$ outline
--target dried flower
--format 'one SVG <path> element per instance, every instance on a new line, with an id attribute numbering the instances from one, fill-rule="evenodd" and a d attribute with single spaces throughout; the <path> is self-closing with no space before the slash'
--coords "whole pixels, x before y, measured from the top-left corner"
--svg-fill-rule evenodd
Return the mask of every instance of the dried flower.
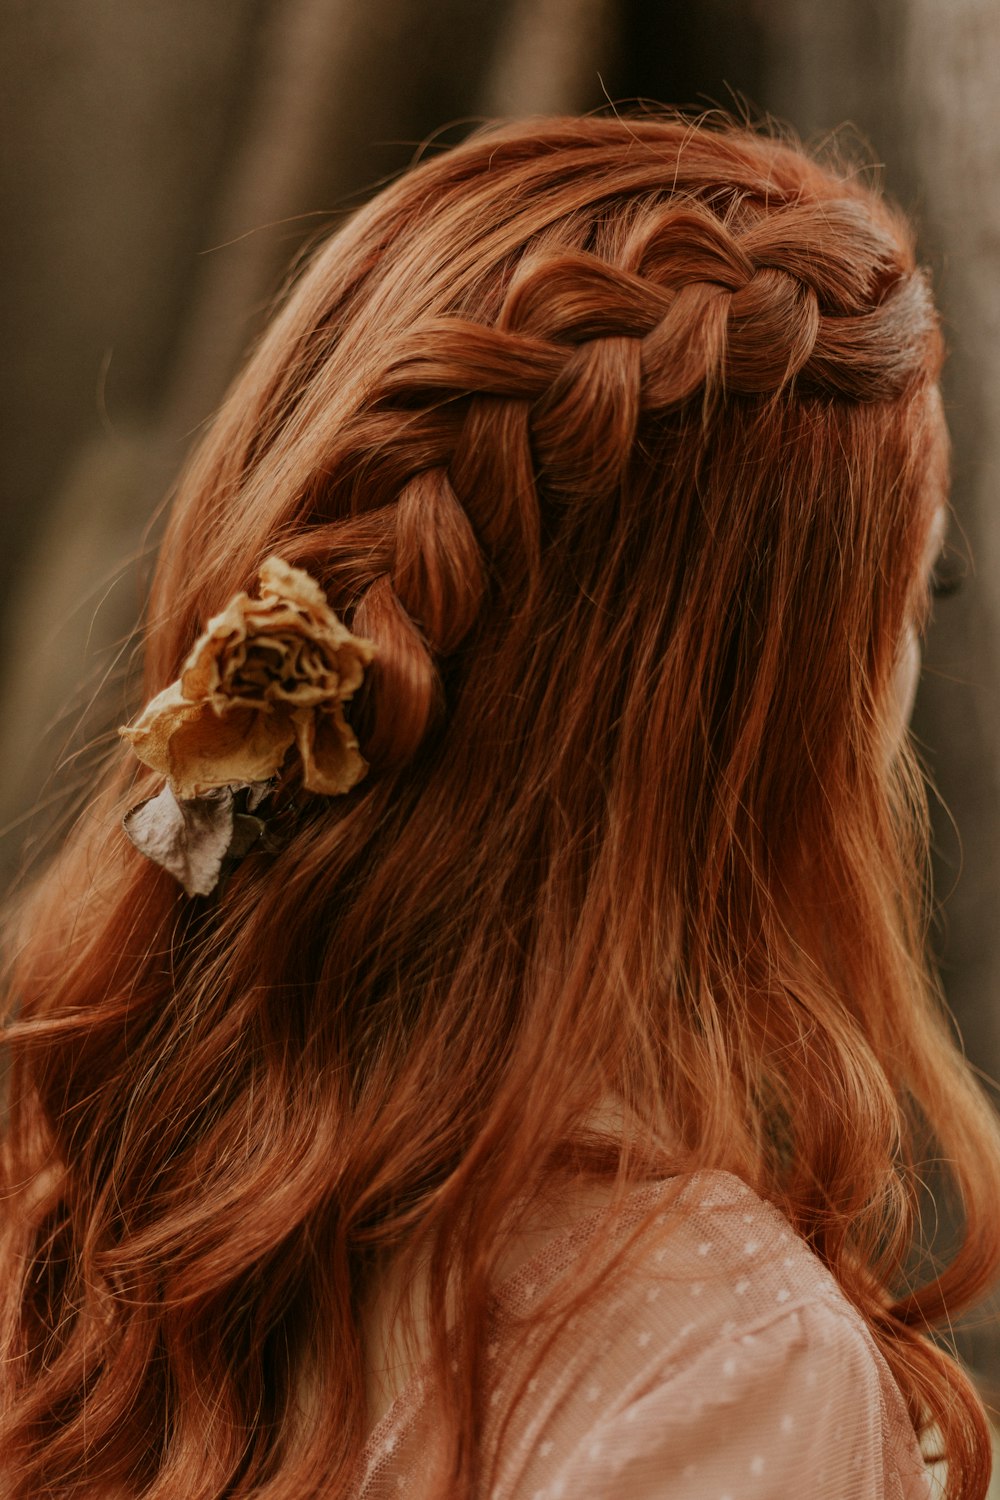
<path id="1" fill-rule="evenodd" d="M 192 649 L 178 679 L 153 699 L 134 724 L 121 729 L 141 761 L 165 775 L 178 801 L 194 799 L 213 789 L 268 781 L 277 774 L 292 743 L 298 744 L 305 789 L 328 795 L 346 793 L 367 771 L 354 734 L 344 717 L 343 704 L 353 696 L 374 653 L 373 644 L 350 633 L 329 606 L 322 590 L 310 575 L 273 556 L 261 566 L 259 600 L 240 592 L 209 624 Z"/>
<path id="2" fill-rule="evenodd" d="M 332 611 L 320 586 L 305 572 L 273 556 L 261 566 L 259 599 L 240 593 L 209 624 L 192 649 L 177 680 L 155 697 L 133 725 L 121 728 L 139 759 L 168 778 L 160 793 L 128 811 L 124 830 L 142 853 L 174 875 L 189 895 L 206 895 L 215 888 L 225 868 L 255 847 L 272 848 L 264 820 L 254 814 L 271 789 L 290 746 L 298 746 L 305 789 L 330 796 L 348 792 L 368 770 L 342 708 L 361 684 L 365 668 L 374 655 L 373 643 L 353 635 Z"/>

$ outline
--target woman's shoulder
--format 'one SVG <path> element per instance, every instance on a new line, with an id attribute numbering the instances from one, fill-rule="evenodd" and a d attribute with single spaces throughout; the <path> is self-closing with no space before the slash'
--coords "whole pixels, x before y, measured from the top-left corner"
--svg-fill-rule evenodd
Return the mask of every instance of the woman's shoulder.
<path id="1" fill-rule="evenodd" d="M 773 1323 L 786 1321 L 796 1309 L 810 1309 L 812 1325 L 840 1324 L 868 1343 L 868 1328 L 831 1273 L 778 1210 L 737 1177 L 722 1171 L 706 1171 L 637 1187 L 627 1196 L 609 1224 L 607 1210 L 598 1209 L 552 1239 L 505 1281 L 496 1294 L 499 1325 L 519 1325 L 590 1258 L 595 1291 L 567 1327 L 582 1355 L 595 1338 L 602 1349 L 632 1340 L 637 1351 L 675 1363 L 693 1355 L 708 1342 L 753 1338 Z M 611 1274 L 601 1275 L 606 1261 Z"/>
<path id="2" fill-rule="evenodd" d="M 825 1266 L 779 1212 L 738 1177 L 724 1171 L 701 1171 L 682 1178 L 672 1178 L 635 1187 L 617 1208 L 600 1207 L 550 1239 L 539 1252 L 523 1263 L 498 1291 L 498 1303 L 513 1315 L 525 1313 L 554 1283 L 571 1274 L 598 1235 L 605 1259 L 620 1264 L 619 1274 L 608 1277 L 606 1297 L 596 1294 L 593 1310 L 621 1312 L 622 1300 L 669 1306 L 678 1296 L 707 1310 L 731 1305 L 745 1322 L 749 1310 L 756 1317 L 788 1311 L 793 1303 L 823 1301 L 856 1318 L 856 1313 Z"/>
<path id="3" fill-rule="evenodd" d="M 612 1275 L 554 1342 L 534 1377 L 533 1426 L 562 1458 L 560 1472 L 574 1494 L 574 1465 L 596 1493 L 616 1495 L 627 1471 L 624 1494 L 660 1493 L 666 1463 L 679 1495 L 731 1494 L 737 1477 L 741 1495 L 792 1493 L 799 1482 L 821 1496 L 925 1496 L 926 1475 L 903 1399 L 860 1314 L 821 1261 L 778 1210 L 730 1173 L 704 1172 L 637 1190 L 623 1208 L 611 1242 L 626 1248 L 620 1275 Z M 598 1220 L 580 1225 L 512 1278 L 502 1291 L 503 1320 L 510 1329 L 529 1321 L 531 1305 L 579 1254 Z M 508 1358 L 510 1369 L 497 1372 L 498 1388 L 511 1390 L 527 1354 L 513 1336 L 497 1341 L 498 1359 Z M 557 1476 L 526 1491 L 559 1495 Z M 534 1478 L 542 1476 L 537 1446 L 529 1462 Z"/>
<path id="4" fill-rule="evenodd" d="M 659 1496 L 668 1475 L 679 1496 L 793 1493 L 808 1484 L 816 1499 L 903 1500 L 927 1494 L 924 1470 L 902 1398 L 862 1319 L 824 1265 L 776 1208 L 731 1174 L 711 1171 L 636 1187 L 615 1209 L 610 1224 L 606 1205 L 554 1234 L 497 1289 L 489 1365 L 491 1411 L 507 1415 L 495 1500 L 531 1495 Z M 544 1313 L 552 1294 L 582 1273 L 593 1278 L 593 1289 L 570 1317 L 550 1323 Z M 379 1446 L 396 1446 L 419 1409 L 412 1392 L 396 1412 L 406 1423 L 386 1422 L 374 1437 L 370 1458 L 380 1472 Z"/>

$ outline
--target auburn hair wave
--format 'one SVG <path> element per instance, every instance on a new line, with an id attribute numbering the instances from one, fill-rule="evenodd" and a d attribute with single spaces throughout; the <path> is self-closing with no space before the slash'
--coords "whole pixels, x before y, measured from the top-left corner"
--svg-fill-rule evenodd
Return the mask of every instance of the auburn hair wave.
<path id="1" fill-rule="evenodd" d="M 312 256 L 188 466 L 161 549 L 145 634 L 145 695 L 173 680 L 203 623 L 276 552 L 313 572 L 348 625 L 379 653 L 351 713 L 371 773 L 346 798 L 311 798 L 289 777 L 281 792 L 282 849 L 246 858 L 217 897 L 190 900 L 118 832 L 122 810 L 153 788 L 122 747 L 86 815 L 15 914 L 8 965 L 0 1325 L 0 1468 L 5 1496 L 293 1500 L 348 1495 L 366 1430 L 362 1309 L 377 1266 L 420 1245 L 429 1258 L 432 1364 L 450 1426 L 445 1494 L 468 1498 L 483 1479 L 483 1338 L 492 1282 L 522 1214 L 565 1186 L 725 1168 L 783 1210 L 863 1315 L 907 1399 L 914 1425 L 947 1455 L 950 1500 L 985 1496 L 990 1443 L 979 1397 L 929 1330 L 980 1295 L 1000 1264 L 1000 1149 L 995 1121 L 959 1052 L 924 954 L 928 913 L 926 802 L 893 692 L 900 640 L 925 608 L 928 519 L 947 491 L 938 322 L 905 222 L 856 171 L 819 164 L 792 143 L 734 125 L 664 116 L 526 121 L 481 131 L 388 186 Z M 949 1257 L 919 1259 L 922 1181 L 933 1161 L 961 1224 Z M 447 1307 L 459 1305 L 463 1336 L 450 1345 Z M 569 1297 L 597 1293 L 582 1269 Z M 617 1128 L 592 1124 L 611 1100 Z"/>

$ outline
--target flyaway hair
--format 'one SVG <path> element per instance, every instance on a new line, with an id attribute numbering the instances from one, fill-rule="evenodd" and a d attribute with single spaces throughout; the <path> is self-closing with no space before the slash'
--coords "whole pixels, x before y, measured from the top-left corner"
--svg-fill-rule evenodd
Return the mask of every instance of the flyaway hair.
<path id="1" fill-rule="evenodd" d="M 122 813 L 161 785 L 124 747 L 90 811 L 18 912 L 10 942 L 0 1295 L 0 1487 L 11 1500 L 250 1500 L 347 1497 L 366 1430 L 361 1313 L 375 1269 L 398 1248 L 429 1265 L 434 1373 L 446 1414 L 444 1495 L 467 1498 L 488 1482 L 492 1454 L 483 1446 L 484 1330 L 491 1285 L 521 1222 L 565 1187 L 605 1179 L 612 1209 L 631 1182 L 709 1167 L 732 1171 L 788 1216 L 865 1319 L 907 1400 L 915 1427 L 947 1455 L 949 1500 L 983 1500 L 990 1468 L 987 1422 L 969 1380 L 927 1334 L 982 1293 L 1000 1264 L 1000 1149 L 994 1119 L 960 1054 L 924 956 L 928 913 L 926 812 L 920 774 L 898 726 L 893 687 L 899 641 L 923 602 L 926 528 L 947 487 L 937 318 L 904 221 L 857 172 L 818 164 L 792 144 L 738 127 L 665 116 L 530 121 L 487 130 L 417 166 L 358 213 L 308 263 L 187 468 L 162 548 L 145 636 L 145 703 L 172 683 L 208 623 L 274 554 L 315 577 L 340 620 L 375 653 L 347 715 L 369 773 L 337 799 L 311 795 L 291 768 L 275 794 L 282 847 L 245 857 L 216 896 L 191 899 L 118 832 Z M 959 1233 L 943 1264 L 921 1256 L 922 1182 L 932 1163 L 958 1213 Z M 549 1311 L 554 1326 L 595 1291 L 585 1264 Z M 458 1307 L 463 1335 L 449 1343 L 448 1309 Z M 616 1128 L 594 1127 L 611 1100 Z"/>

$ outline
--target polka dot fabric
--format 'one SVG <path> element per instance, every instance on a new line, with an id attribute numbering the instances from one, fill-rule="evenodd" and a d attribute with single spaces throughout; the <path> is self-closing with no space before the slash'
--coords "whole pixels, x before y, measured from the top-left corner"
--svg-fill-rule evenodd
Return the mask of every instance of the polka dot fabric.
<path id="1" fill-rule="evenodd" d="M 646 1186 L 632 1195 L 618 1225 L 622 1235 L 653 1210 L 652 1222 L 628 1257 L 628 1270 L 586 1314 L 571 1320 L 550 1348 L 501 1436 L 500 1421 L 532 1356 L 531 1308 L 581 1253 L 594 1219 L 556 1238 L 498 1291 L 489 1356 L 491 1379 L 486 1437 L 499 1456 L 488 1500 L 799 1500 L 928 1500 L 933 1492 L 902 1398 L 865 1325 L 823 1265 L 773 1208 L 727 1173 L 705 1173 L 684 1183 Z M 375 1428 L 366 1447 L 357 1500 L 428 1495 L 435 1454 L 433 1402 L 418 1375 Z"/>

